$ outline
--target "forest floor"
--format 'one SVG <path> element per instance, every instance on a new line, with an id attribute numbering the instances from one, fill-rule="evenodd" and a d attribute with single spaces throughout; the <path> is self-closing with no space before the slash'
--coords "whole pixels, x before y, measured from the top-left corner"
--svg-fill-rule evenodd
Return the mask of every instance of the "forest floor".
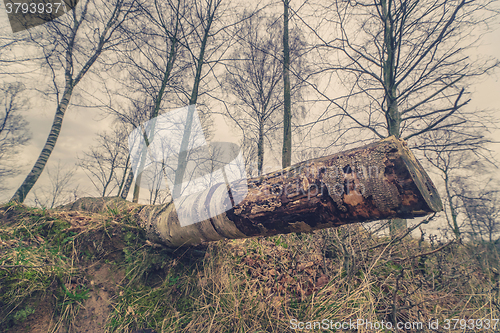
<path id="1" fill-rule="evenodd" d="M 269 237 L 221 241 L 194 248 L 172 250 L 148 241 L 127 209 L 112 209 L 100 214 L 72 211 L 34 209 L 15 204 L 0 206 L 0 332 L 99 332 L 291 332 L 295 331 L 334 332 L 500 332 L 500 274 L 499 245 L 487 243 L 476 244 L 459 242 L 442 243 L 434 237 L 381 237 L 369 232 L 358 224 L 304 234 L 292 234 Z"/>

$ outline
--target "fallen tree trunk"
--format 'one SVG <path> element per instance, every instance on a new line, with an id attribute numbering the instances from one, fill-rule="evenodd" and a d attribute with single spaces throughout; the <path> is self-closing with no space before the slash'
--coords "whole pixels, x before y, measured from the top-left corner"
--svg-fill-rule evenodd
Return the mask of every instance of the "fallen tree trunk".
<path id="1" fill-rule="evenodd" d="M 66 206 L 66 209 L 102 210 L 104 205 L 108 207 L 133 207 L 135 216 L 151 240 L 172 247 L 192 245 L 227 238 L 231 239 L 282 234 L 293 232 L 305 232 L 352 223 L 394 218 L 414 218 L 442 210 L 441 200 L 431 180 L 405 144 L 393 136 L 378 142 L 336 154 L 303 162 L 282 170 L 244 181 L 230 189 L 234 197 L 239 191 L 248 191 L 244 200 L 226 212 L 201 222 L 181 227 L 173 202 L 163 205 L 141 205 L 129 203 L 119 198 L 108 200 L 100 199 L 102 204 L 81 200 Z M 227 185 L 222 183 L 211 187 L 209 196 L 203 200 L 190 200 L 194 210 L 204 209 L 217 211 L 216 206 L 221 204 L 219 199 L 227 196 Z"/>

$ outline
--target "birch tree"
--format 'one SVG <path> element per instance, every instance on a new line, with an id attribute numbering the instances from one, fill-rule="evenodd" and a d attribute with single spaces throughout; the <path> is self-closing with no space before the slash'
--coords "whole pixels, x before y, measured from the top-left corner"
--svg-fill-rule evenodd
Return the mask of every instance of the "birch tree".
<path id="1" fill-rule="evenodd" d="M 80 2 L 72 12 L 42 26 L 43 32 L 41 36 L 35 36 L 33 43 L 39 45 L 45 56 L 45 62 L 43 66 L 52 79 L 56 105 L 56 111 L 50 132 L 44 146 L 33 167 L 21 185 L 12 197 L 11 201 L 23 202 L 43 171 L 48 160 L 56 144 L 63 122 L 64 116 L 69 106 L 76 89 L 103 53 L 121 42 L 121 35 L 116 33 L 120 26 L 130 13 L 132 9 L 132 3 L 127 0 L 117 0 L 109 2 L 99 2 L 92 0 L 87 0 Z"/>
<path id="2" fill-rule="evenodd" d="M 148 112 L 144 118 L 148 120 L 155 119 L 166 104 L 165 99 L 175 105 L 175 96 L 170 95 L 182 79 L 182 67 L 176 66 L 177 59 L 182 56 L 181 43 L 183 38 L 181 30 L 181 21 L 186 14 L 187 4 L 182 0 L 163 1 L 156 1 L 152 4 L 146 1 L 140 4 L 140 15 L 129 23 L 127 27 L 127 32 L 131 37 L 132 52 L 125 52 L 125 64 L 130 67 L 131 84 L 127 87 L 127 91 L 133 91 L 132 96 L 141 95 L 139 99 L 144 99 L 144 94 L 153 106 L 143 110 Z M 133 195 L 133 203 L 138 201 L 142 176 L 140 172 L 136 177 Z M 154 127 L 151 127 L 148 133 L 142 133 L 147 144 L 153 139 Z M 143 170 L 146 157 L 146 150 L 143 150 L 138 170 Z M 133 178 L 129 177 L 125 188 L 129 187 Z M 133 123 L 134 127 L 140 126 L 142 123 Z"/>
<path id="3" fill-rule="evenodd" d="M 47 169 L 47 174 L 50 185 L 37 189 L 33 190 L 35 206 L 51 209 L 74 200 L 76 200 L 78 191 L 78 186 L 72 186 L 76 169 L 76 167 L 69 167 L 58 161 L 56 166 L 49 166 Z"/>
<path id="4" fill-rule="evenodd" d="M 196 105 L 200 94 L 200 85 L 207 75 L 204 65 L 212 61 L 211 67 L 217 62 L 213 57 L 223 42 L 213 46 L 212 44 L 224 29 L 220 22 L 224 12 L 221 0 L 203 0 L 187 4 L 183 1 L 168 1 L 163 4 L 157 3 L 153 6 L 147 7 L 143 4 L 142 9 L 146 16 L 145 22 L 151 22 L 151 27 L 143 31 L 136 32 L 144 35 L 139 38 L 141 46 L 136 48 L 140 53 L 139 58 L 129 58 L 133 63 L 134 80 L 140 85 L 138 91 L 144 91 L 153 101 L 153 107 L 151 113 L 147 115 L 147 120 L 156 118 L 163 109 L 171 108 L 176 105 Z M 178 157 L 178 166 L 176 174 L 177 181 L 183 177 L 187 160 L 187 151 L 184 150 L 190 135 L 189 129 L 191 124 L 194 108 L 189 108 L 190 112 L 185 127 L 187 131 L 182 139 L 181 152 Z M 134 187 L 133 201 L 138 202 L 142 178 L 141 174 L 146 154 L 146 149 L 144 149 L 137 169 L 139 170 Z M 148 133 L 143 133 L 146 148 L 153 139 L 155 126 L 151 126 Z M 125 190 L 134 177 L 129 175 Z M 165 56 L 158 57 L 161 53 Z"/>
<path id="5" fill-rule="evenodd" d="M 495 222 L 497 213 L 492 206 L 497 199 L 497 194 L 500 189 L 498 185 L 498 179 L 494 180 L 494 175 L 497 168 L 492 158 L 488 147 L 492 140 L 488 138 L 489 131 L 486 125 L 475 124 L 471 123 L 468 132 L 457 133 L 451 130 L 426 134 L 422 139 L 423 153 L 430 165 L 436 169 L 443 183 L 444 215 L 448 228 L 457 240 L 467 235 L 473 239 L 487 235 L 491 237 L 498 227 L 498 223 Z M 486 212 L 491 212 L 491 217 L 485 216 Z"/>
<path id="6" fill-rule="evenodd" d="M 186 20 L 182 26 L 185 36 L 190 37 L 186 39 L 185 46 L 190 56 L 193 73 L 191 91 L 185 97 L 189 97 L 188 102 L 188 112 L 185 124 L 176 166 L 174 184 L 172 191 L 172 198 L 178 198 L 182 193 L 182 184 L 185 174 L 189 157 L 188 146 L 190 140 L 195 109 L 200 95 L 200 87 L 202 82 L 210 71 L 205 71 L 205 66 L 210 60 L 212 62 L 209 67 L 213 68 L 218 61 L 215 59 L 215 55 L 219 52 L 224 43 L 219 41 L 211 45 L 216 36 L 220 38 L 221 32 L 225 32 L 224 19 L 225 10 L 223 0 L 200 0 L 194 2 L 190 19 Z"/>

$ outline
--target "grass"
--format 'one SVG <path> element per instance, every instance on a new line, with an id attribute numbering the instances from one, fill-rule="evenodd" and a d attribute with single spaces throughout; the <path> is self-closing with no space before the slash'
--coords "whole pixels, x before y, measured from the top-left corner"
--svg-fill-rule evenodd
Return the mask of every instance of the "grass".
<path id="1" fill-rule="evenodd" d="M 77 326 L 86 322 L 78 315 L 98 293 L 96 267 L 109 267 L 112 273 L 99 280 L 105 285 L 114 275 L 121 276 L 114 290 L 106 290 L 112 307 L 101 328 L 102 332 L 131 332 L 144 327 L 161 332 L 289 332 L 291 320 L 306 322 L 329 320 L 333 323 L 361 319 L 373 322 L 407 323 L 420 322 L 426 324 L 437 320 L 441 326 L 453 318 L 481 320 L 500 318 L 500 273 L 498 247 L 494 244 L 444 244 L 437 241 L 420 241 L 407 237 L 398 242 L 391 242 L 391 238 L 375 236 L 357 225 L 319 231 L 311 234 L 295 234 L 212 243 L 202 250 L 180 249 L 175 251 L 151 245 L 126 211 L 111 210 L 101 215 L 39 210 L 17 205 L 0 207 L 0 331 L 22 330 L 40 312 L 48 312 L 48 332 L 78 332 Z M 358 332 L 374 332 L 370 328 L 360 327 Z M 448 331 L 464 332 L 468 330 L 459 327 Z"/>

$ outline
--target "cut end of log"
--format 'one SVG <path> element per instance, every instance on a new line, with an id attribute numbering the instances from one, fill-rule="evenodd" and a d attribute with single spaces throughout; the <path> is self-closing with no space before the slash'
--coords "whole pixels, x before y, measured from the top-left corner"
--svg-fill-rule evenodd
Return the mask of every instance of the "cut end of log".
<path id="1" fill-rule="evenodd" d="M 430 212 L 439 212 L 443 210 L 442 203 L 439 194 L 432 181 L 419 162 L 407 147 L 406 143 L 397 139 L 393 136 L 392 136 L 384 140 L 391 140 L 395 141 L 397 145 L 401 146 L 401 156 L 412 178 L 420 192 L 420 193 L 427 204 Z"/>
<path id="2" fill-rule="evenodd" d="M 244 201 L 226 213 L 230 220 L 247 236 L 258 236 L 294 232 L 304 232 L 352 223 L 395 218 L 412 218 L 422 216 L 442 210 L 441 200 L 435 187 L 423 168 L 403 142 L 394 137 L 390 137 L 371 144 L 332 155 L 306 161 L 274 173 L 255 179 L 248 180 L 248 195 Z"/>

